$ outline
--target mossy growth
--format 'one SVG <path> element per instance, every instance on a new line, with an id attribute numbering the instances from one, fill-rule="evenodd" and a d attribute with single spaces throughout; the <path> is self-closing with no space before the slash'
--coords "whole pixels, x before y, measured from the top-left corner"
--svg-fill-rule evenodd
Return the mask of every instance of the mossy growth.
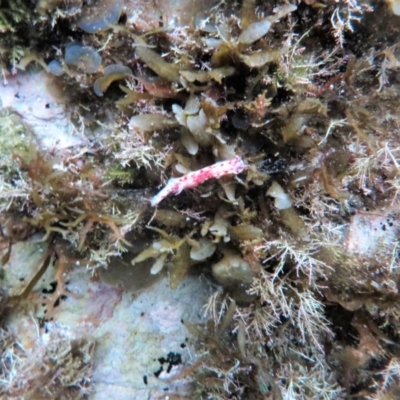
<path id="1" fill-rule="evenodd" d="M 30 2 L 22 0 L 2 0 L 0 3 L 0 32 L 15 32 L 17 25 L 23 21 L 27 22 L 30 14 L 30 6 L 26 4 Z"/>
<path id="2" fill-rule="evenodd" d="M 34 136 L 27 125 L 22 120 L 18 114 L 9 109 L 2 109 L 0 112 L 0 164 L 2 168 L 12 165 L 17 155 L 21 157 L 28 162 L 32 160 L 32 153 L 36 147 Z"/>
<path id="3" fill-rule="evenodd" d="M 1 330 L 0 335 L 1 352 L 0 357 L 0 374 L 2 382 L 0 386 L 0 395 L 5 398 L 12 399 L 22 398 L 31 399 L 82 399 L 87 398 L 90 391 L 90 377 L 93 365 L 92 358 L 95 343 L 86 337 L 76 337 L 72 338 L 60 328 L 56 328 L 51 333 L 46 344 L 37 342 L 33 348 L 27 349 L 22 346 L 11 333 Z"/>

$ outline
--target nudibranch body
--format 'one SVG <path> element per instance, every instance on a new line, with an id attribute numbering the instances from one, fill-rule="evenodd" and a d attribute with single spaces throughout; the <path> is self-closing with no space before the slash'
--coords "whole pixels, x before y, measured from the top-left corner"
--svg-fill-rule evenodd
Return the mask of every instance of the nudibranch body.
<path id="1" fill-rule="evenodd" d="M 193 188 L 198 186 L 207 180 L 214 178 L 218 179 L 223 176 L 232 174 L 236 175 L 240 173 L 249 166 L 242 160 L 240 156 L 237 156 L 230 160 L 218 162 L 210 166 L 189 173 L 179 178 L 171 178 L 166 185 L 151 201 L 151 205 L 155 206 L 161 202 L 165 198 L 171 194 L 177 195 L 183 190 Z"/>

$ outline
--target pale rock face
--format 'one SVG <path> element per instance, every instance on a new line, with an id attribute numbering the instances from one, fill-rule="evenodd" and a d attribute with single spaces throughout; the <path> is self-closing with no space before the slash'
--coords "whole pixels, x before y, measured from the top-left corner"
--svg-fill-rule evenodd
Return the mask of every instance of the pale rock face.
<path id="1" fill-rule="evenodd" d="M 400 227 L 397 215 L 392 215 L 387 212 L 376 211 L 372 212 L 360 212 L 353 216 L 350 223 L 345 243 L 347 251 L 352 254 L 359 254 L 364 257 L 371 258 L 390 250 L 394 246 Z"/>
<path id="2" fill-rule="evenodd" d="M 49 149 L 63 149 L 84 143 L 84 138 L 76 132 L 67 112 L 61 94 L 57 91 L 57 87 L 52 84 L 52 79 L 57 79 L 43 71 L 32 73 L 20 72 L 16 75 L 11 76 L 7 78 L 7 83 L 3 83 L 0 92 L 0 107 L 10 108 L 19 114 L 25 123 L 30 126 L 42 147 Z"/>
<path id="3" fill-rule="evenodd" d="M 55 308 L 52 323 L 46 323 L 46 329 L 38 327 L 35 321 L 45 289 L 49 288 L 54 279 L 54 268 L 50 267 L 36 286 L 28 306 L 30 313 L 25 309 L 17 309 L 8 317 L 7 327 L 26 352 L 29 362 L 29 357 L 36 357 L 42 346 L 48 346 L 52 336 L 62 333 L 66 337 L 85 337 L 96 342 L 91 361 L 93 366 L 91 399 L 98 400 L 108 399 L 157 398 L 165 393 L 163 388 L 168 387 L 170 392 L 177 394 L 185 394 L 189 381 L 181 378 L 171 383 L 170 379 L 177 376 L 188 362 L 192 363 L 196 356 L 189 353 L 188 348 L 184 345 L 190 335 L 181 321 L 202 322 L 202 308 L 211 291 L 207 283 L 195 277 L 187 277 L 174 290 L 169 287 L 169 280 L 165 276 L 149 285 L 145 283 L 141 291 L 137 286 L 123 288 L 119 283 L 112 285 L 92 278 L 84 266 L 74 266 L 69 275 L 68 291 L 70 295 Z M 25 243 L 16 244 L 5 272 L 4 288 L 11 294 L 16 295 L 21 292 L 40 266 L 40 259 L 46 250 L 42 243 Z M 181 355 L 182 364 L 172 366 L 168 373 L 168 364 L 160 364 L 159 359 L 164 358 L 171 352 Z M 130 268 L 134 279 L 136 265 Z M 143 376 L 147 377 L 145 385 Z M 160 372 L 157 377 L 153 374 Z"/>

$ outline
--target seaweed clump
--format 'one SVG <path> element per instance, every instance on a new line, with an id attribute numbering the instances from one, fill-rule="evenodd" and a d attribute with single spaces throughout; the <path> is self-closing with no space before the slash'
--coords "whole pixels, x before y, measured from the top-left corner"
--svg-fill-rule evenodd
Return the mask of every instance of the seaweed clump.
<path id="1" fill-rule="evenodd" d="M 210 9 L 194 7 L 181 25 L 178 20 L 154 20 L 152 26 L 143 27 L 123 1 L 101 1 L 96 11 L 89 2 L 67 13 L 59 4 L 30 11 L 43 16 L 29 42 L 30 60 L 59 61 L 57 77 L 66 94 L 72 116 L 83 123 L 85 133 L 95 138 L 87 148 L 45 153 L 38 144 L 6 149 L 11 164 L 2 161 L 2 214 L 16 216 L 50 244 L 50 254 L 57 254 L 54 246 L 62 237 L 95 272 L 126 251 L 133 266 L 147 261 L 150 276 L 167 269 L 173 288 L 188 274 L 204 275 L 217 288 L 205 308 L 209 321 L 204 328 L 185 323 L 204 355 L 182 372 L 191 377 L 196 398 L 334 399 L 349 396 L 374 399 L 395 396 L 398 379 L 398 305 L 399 259 L 398 250 L 399 210 L 398 67 L 399 53 L 393 2 L 363 1 L 302 1 L 297 4 L 245 0 L 228 4 L 209 1 Z M 246 167 L 237 172 L 228 170 L 194 182 L 188 179 L 240 159 Z M 41 41 L 39 33 L 49 29 L 50 20 L 56 25 L 58 53 L 52 44 Z M 69 51 L 76 47 L 85 50 L 84 61 L 69 62 Z M 157 190 L 167 182 L 174 196 L 156 196 Z M 22 239 L 1 229 L 7 243 Z M 12 69 L 13 64 L 3 56 L 2 63 Z M 144 246 L 135 246 L 136 239 L 144 239 Z"/>
<path id="2" fill-rule="evenodd" d="M 30 398 L 52 399 L 56 397 L 62 399 L 86 399 L 90 391 L 90 379 L 92 368 L 92 356 L 94 348 L 94 342 L 85 337 L 77 338 L 68 337 L 68 334 L 60 329 L 55 329 L 49 336 L 48 343 L 36 343 L 33 349 L 27 349 L 14 338 L 12 334 L 3 330 L 0 333 L 1 352 L 0 357 L 0 373 L 2 384 L 0 388 L 0 393 L 4 398 L 15 399 L 23 397 Z"/>

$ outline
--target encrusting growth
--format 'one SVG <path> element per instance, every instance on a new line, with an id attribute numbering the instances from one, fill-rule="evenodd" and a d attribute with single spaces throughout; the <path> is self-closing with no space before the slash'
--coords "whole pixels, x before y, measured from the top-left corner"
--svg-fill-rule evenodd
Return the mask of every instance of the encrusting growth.
<path id="1" fill-rule="evenodd" d="M 212 178 L 219 178 L 226 175 L 232 174 L 236 175 L 242 172 L 248 165 L 238 156 L 230 160 L 218 162 L 210 166 L 200 169 L 200 170 L 191 172 L 179 178 L 171 178 L 166 185 L 151 201 L 151 205 L 154 206 L 158 205 L 163 199 L 171 194 L 177 195 L 183 190 L 193 188 Z"/>

